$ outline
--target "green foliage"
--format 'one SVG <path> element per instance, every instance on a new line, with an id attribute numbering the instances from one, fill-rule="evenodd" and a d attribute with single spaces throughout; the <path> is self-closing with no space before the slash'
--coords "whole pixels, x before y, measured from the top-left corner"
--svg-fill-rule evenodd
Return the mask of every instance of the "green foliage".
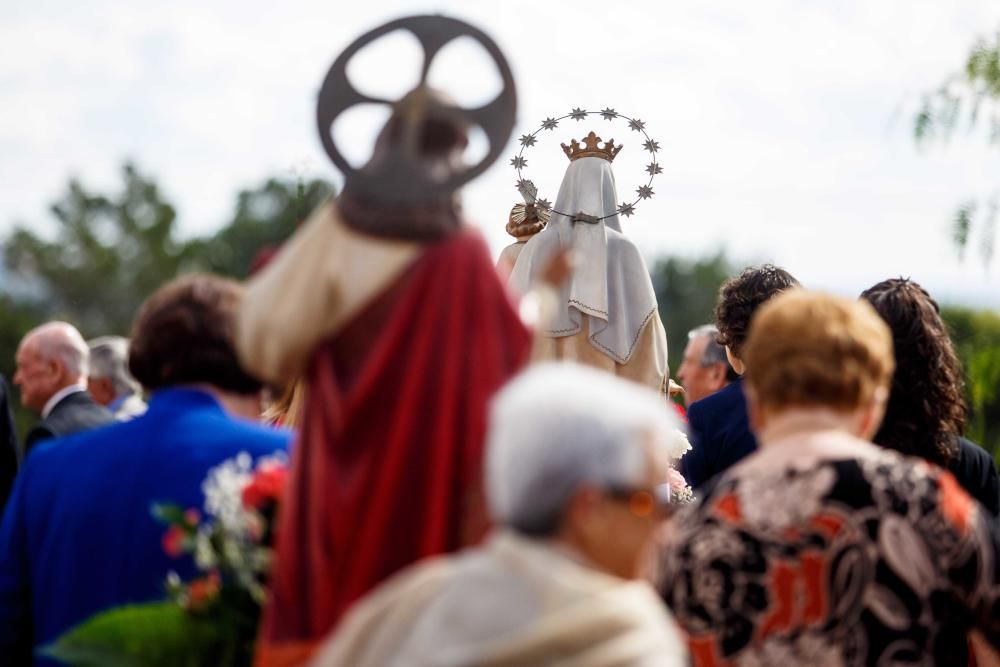
<path id="1" fill-rule="evenodd" d="M 7 290 L 0 298 L 0 371 L 11 381 L 17 344 L 27 330 L 50 319 L 63 319 L 76 325 L 86 337 L 109 334 L 127 334 L 137 308 L 154 290 L 183 272 L 207 270 L 240 278 L 247 276 L 253 258 L 262 246 L 278 246 L 323 198 L 332 193 L 332 187 L 320 179 L 295 183 L 271 178 L 258 187 L 239 192 L 232 216 L 213 234 L 200 238 L 180 238 L 175 209 L 150 177 L 128 162 L 121 169 L 122 185 L 112 193 L 94 192 L 75 179 L 70 180 L 64 193 L 50 208 L 55 225 L 51 234 L 42 234 L 35 225 L 20 225 L 3 242 L 2 279 L 23 286 L 16 295 Z M 14 405 L 20 433 L 37 418 Z"/>
<path id="2" fill-rule="evenodd" d="M 687 341 L 687 333 L 695 327 L 712 322 L 719 289 L 723 282 L 736 272 L 736 268 L 722 250 L 706 258 L 691 259 L 672 257 L 657 262 L 650 272 L 659 307 L 660 315 L 668 334 L 668 350 L 671 373 L 675 373 L 680 364 Z"/>
<path id="3" fill-rule="evenodd" d="M 25 333 L 38 324 L 42 317 L 42 310 L 33 303 L 28 303 L 17 300 L 8 295 L 0 295 L 0 373 L 6 378 L 13 395 L 9 398 L 18 432 L 23 434 L 38 417 L 21 406 L 17 399 L 17 391 L 12 382 L 16 367 L 15 355 L 18 344 Z"/>
<path id="4" fill-rule="evenodd" d="M 958 250 L 961 258 L 964 252 L 967 245 L 972 216 L 975 214 L 976 206 L 975 202 L 968 202 L 960 207 L 956 212 L 953 229 L 953 240 Z"/>
<path id="5" fill-rule="evenodd" d="M 109 196 L 90 192 L 76 180 L 71 180 L 66 193 L 50 208 L 58 227 L 53 238 L 45 239 L 26 227 L 18 227 L 7 240 L 4 247 L 7 265 L 15 274 L 38 285 L 44 294 L 44 309 L 48 318 L 67 319 L 87 335 L 108 334 L 127 334 L 134 313 L 143 300 L 162 283 L 180 273 L 200 266 L 190 244 L 179 241 L 175 235 L 175 208 L 163 198 L 156 184 L 129 163 L 122 168 L 123 185 L 119 192 Z"/>
<path id="6" fill-rule="evenodd" d="M 967 57 L 963 71 L 951 77 L 935 92 L 926 96 L 923 104 L 914 119 L 914 136 L 918 144 L 933 140 L 948 141 L 963 121 L 970 131 L 985 124 L 988 128 L 991 143 L 1000 143 L 1000 31 L 991 39 L 979 38 Z M 980 233 L 979 250 L 983 262 L 987 267 L 993 259 L 996 233 L 997 210 L 1000 203 L 1000 192 L 988 197 L 990 203 L 978 211 L 975 202 L 963 204 L 955 213 L 952 230 L 953 240 L 961 256 L 969 243 L 971 230 L 978 227 Z"/>
<path id="7" fill-rule="evenodd" d="M 277 246 L 292 234 L 297 227 L 321 201 L 332 194 L 332 188 L 329 183 L 318 180 L 298 183 L 294 189 L 286 182 L 270 178 L 258 189 L 240 191 L 232 220 L 216 234 L 204 243 L 207 266 L 212 272 L 243 278 L 247 276 L 255 257 L 261 248 Z"/>
<path id="8" fill-rule="evenodd" d="M 1000 456 L 1000 315 L 986 311 L 976 311 L 964 308 L 948 307 L 942 309 L 942 315 L 949 327 L 965 372 L 967 398 L 970 409 L 970 416 L 967 435 L 972 440 L 980 444 L 996 457 Z"/>
<path id="9" fill-rule="evenodd" d="M 174 602 L 158 602 L 117 608 L 98 614 L 72 629 L 40 651 L 45 655 L 78 667 L 196 667 L 228 664 L 215 648 L 220 644 L 219 630 L 215 625 L 187 613 Z"/>

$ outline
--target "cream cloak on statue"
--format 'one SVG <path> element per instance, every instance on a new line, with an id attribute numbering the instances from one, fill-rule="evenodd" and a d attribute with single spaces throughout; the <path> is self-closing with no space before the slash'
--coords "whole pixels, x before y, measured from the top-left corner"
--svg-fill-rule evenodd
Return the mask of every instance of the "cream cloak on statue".
<path id="1" fill-rule="evenodd" d="M 589 568 L 549 544 L 498 531 L 482 546 L 455 556 L 434 558 L 406 569 L 355 605 L 312 664 L 317 667 L 440 667 L 540 665 L 572 665 L 576 667 L 680 667 L 687 664 L 687 650 L 665 605 L 646 582 L 617 579 Z"/>
<path id="2" fill-rule="evenodd" d="M 606 369 L 618 375 L 661 390 L 667 376 L 667 347 L 665 331 L 658 315 L 656 298 L 647 268 L 637 247 L 622 233 L 617 212 L 618 200 L 610 161 L 597 157 L 584 157 L 571 162 L 566 172 L 549 222 L 545 229 L 530 239 L 520 252 L 510 278 L 510 286 L 522 296 L 536 286 L 537 277 L 548 259 L 560 247 L 572 247 L 578 254 L 579 263 L 570 279 L 560 288 L 555 305 L 544 319 L 539 333 L 551 339 L 551 344 L 537 357 L 572 360 Z M 602 220 L 596 223 L 578 222 L 556 211 L 574 215 L 581 212 Z"/>

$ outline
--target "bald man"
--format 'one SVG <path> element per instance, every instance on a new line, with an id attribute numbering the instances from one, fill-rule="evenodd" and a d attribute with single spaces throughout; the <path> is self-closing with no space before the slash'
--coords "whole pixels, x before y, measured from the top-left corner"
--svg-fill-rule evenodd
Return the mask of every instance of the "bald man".
<path id="1" fill-rule="evenodd" d="M 29 431 L 25 443 L 26 454 L 38 442 L 55 437 L 64 436 L 110 423 L 114 420 L 111 413 L 94 402 L 86 390 L 89 359 L 89 348 L 77 329 L 66 322 L 49 322 L 29 331 L 22 340 L 15 355 L 17 368 L 13 381 L 20 389 L 22 405 L 40 414 L 41 420 Z"/>

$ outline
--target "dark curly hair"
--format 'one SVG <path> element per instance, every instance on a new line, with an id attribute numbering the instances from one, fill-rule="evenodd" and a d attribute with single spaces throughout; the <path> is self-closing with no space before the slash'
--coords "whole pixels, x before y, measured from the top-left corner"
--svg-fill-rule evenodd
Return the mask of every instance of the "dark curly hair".
<path id="1" fill-rule="evenodd" d="M 234 347 L 234 334 L 237 312 L 243 292 L 242 286 L 233 280 L 207 274 L 191 274 L 174 280 L 161 287 L 143 303 L 133 323 L 129 353 L 129 366 L 133 376 L 150 391 L 176 385 L 205 383 L 230 392 L 247 395 L 255 393 L 261 389 L 261 384 L 240 366 Z"/>
<path id="2" fill-rule="evenodd" d="M 755 312 L 762 304 L 786 289 L 799 286 L 799 282 L 789 273 L 783 269 L 769 264 L 758 267 L 748 267 L 737 276 L 726 281 L 720 289 L 718 302 L 715 311 L 715 324 L 719 332 L 716 339 L 721 346 L 728 346 L 734 357 L 741 358 L 740 352 L 748 336 L 751 319 Z"/>
<path id="3" fill-rule="evenodd" d="M 937 304 L 919 284 L 908 279 L 895 278 L 880 282 L 862 293 L 861 297 L 872 305 L 892 330 L 896 367 L 885 417 L 874 440 L 877 444 L 910 455 L 915 455 L 945 467 L 958 453 L 958 439 L 964 431 L 968 412 L 963 395 L 963 377 L 960 363 Z"/>

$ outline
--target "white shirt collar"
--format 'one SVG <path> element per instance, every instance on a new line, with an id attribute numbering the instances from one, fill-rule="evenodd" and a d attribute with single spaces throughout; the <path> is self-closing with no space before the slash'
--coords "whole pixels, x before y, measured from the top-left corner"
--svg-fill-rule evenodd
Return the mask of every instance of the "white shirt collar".
<path id="1" fill-rule="evenodd" d="M 41 412 L 41 416 L 43 419 L 47 418 L 54 408 L 61 400 L 70 395 L 79 392 L 86 391 L 86 387 L 81 384 L 74 384 L 63 388 L 54 394 L 45 404 Z"/>

